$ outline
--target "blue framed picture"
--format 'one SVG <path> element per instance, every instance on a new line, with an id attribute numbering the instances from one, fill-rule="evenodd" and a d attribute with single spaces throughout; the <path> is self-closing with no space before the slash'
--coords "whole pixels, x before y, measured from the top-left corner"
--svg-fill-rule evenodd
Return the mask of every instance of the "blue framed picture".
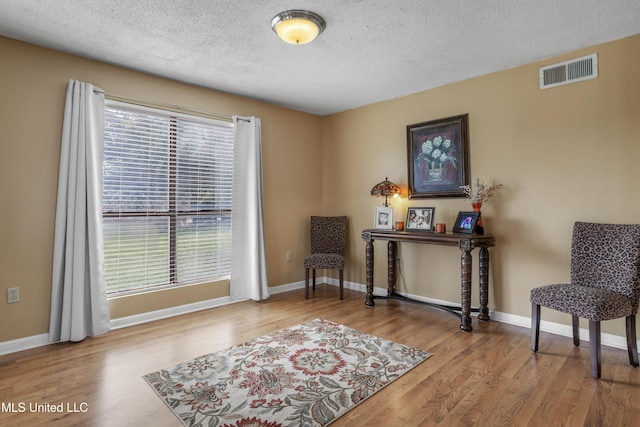
<path id="1" fill-rule="evenodd" d="M 463 212 L 459 212 L 455 223 L 453 229 L 453 233 L 477 234 L 481 234 L 478 229 L 477 223 L 480 216 L 480 212 Z"/>

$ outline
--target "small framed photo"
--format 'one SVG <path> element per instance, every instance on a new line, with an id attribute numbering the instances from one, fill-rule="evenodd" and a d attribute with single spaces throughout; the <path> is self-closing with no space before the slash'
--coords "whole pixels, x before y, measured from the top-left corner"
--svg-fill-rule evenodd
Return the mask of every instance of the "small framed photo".
<path id="1" fill-rule="evenodd" d="M 375 228 L 380 229 L 387 229 L 391 230 L 393 222 L 392 207 L 387 207 L 381 206 L 383 207 L 376 207 L 374 215 L 374 224 Z"/>
<path id="2" fill-rule="evenodd" d="M 461 233 L 472 234 L 475 232 L 478 220 L 480 216 L 480 212 L 459 212 L 455 223 L 453 229 L 453 233 Z"/>
<path id="3" fill-rule="evenodd" d="M 408 208 L 407 214 L 406 225 L 406 230 L 432 231 L 433 227 L 435 208 L 433 207 L 418 207 L 416 208 Z"/>

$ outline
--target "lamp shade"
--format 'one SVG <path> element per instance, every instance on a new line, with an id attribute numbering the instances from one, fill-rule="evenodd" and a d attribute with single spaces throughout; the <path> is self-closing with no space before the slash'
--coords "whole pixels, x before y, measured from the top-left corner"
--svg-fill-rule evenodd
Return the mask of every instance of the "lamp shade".
<path id="1" fill-rule="evenodd" d="M 305 44 L 312 41 L 325 29 L 326 25 L 325 21 L 318 15 L 312 12 L 300 10 L 289 10 L 278 14 L 272 19 L 271 24 L 272 28 L 279 38 L 288 43 L 293 44 Z"/>
<path id="2" fill-rule="evenodd" d="M 372 196 L 385 196 L 385 201 L 384 205 L 388 206 L 387 198 L 390 196 L 397 196 L 401 194 L 401 190 L 397 185 L 385 178 L 385 180 L 377 184 L 372 188 L 371 193 Z"/>

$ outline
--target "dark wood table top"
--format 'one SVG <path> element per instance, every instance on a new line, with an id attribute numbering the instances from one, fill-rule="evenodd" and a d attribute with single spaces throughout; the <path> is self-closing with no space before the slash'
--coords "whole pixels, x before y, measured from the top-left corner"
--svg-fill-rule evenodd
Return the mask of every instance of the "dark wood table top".
<path id="1" fill-rule="evenodd" d="M 495 237 L 489 234 L 485 234 L 481 235 L 477 234 L 455 233 L 450 232 L 444 233 L 438 233 L 430 231 L 400 231 L 381 229 L 366 229 L 362 231 L 362 238 L 365 240 L 384 240 L 402 242 L 411 242 L 429 244 L 452 246 L 459 246 L 459 241 L 472 241 L 474 247 L 491 247 L 495 246 Z"/>

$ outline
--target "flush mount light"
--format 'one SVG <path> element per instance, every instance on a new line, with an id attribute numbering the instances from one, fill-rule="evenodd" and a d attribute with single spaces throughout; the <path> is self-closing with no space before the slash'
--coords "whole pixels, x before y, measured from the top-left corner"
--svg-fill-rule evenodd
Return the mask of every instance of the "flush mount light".
<path id="1" fill-rule="evenodd" d="M 293 44 L 305 44 L 312 41 L 325 29 L 326 25 L 325 21 L 318 15 L 312 12 L 301 10 L 289 10 L 278 14 L 272 19 L 271 24 L 272 28 L 279 38 L 288 43 Z"/>

